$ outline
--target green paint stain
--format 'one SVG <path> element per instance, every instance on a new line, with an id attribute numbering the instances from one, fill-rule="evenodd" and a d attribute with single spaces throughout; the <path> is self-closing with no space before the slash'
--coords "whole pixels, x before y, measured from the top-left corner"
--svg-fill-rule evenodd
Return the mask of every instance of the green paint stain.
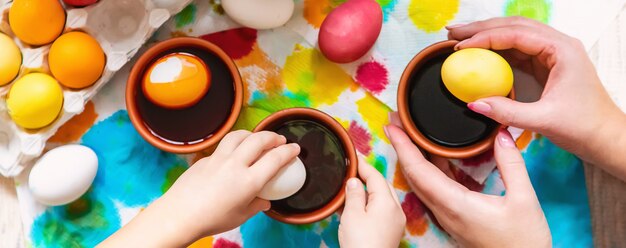
<path id="1" fill-rule="evenodd" d="M 80 234 L 71 232 L 69 230 L 62 222 L 56 221 L 50 221 L 45 224 L 43 230 L 43 239 L 46 244 L 52 244 L 61 240 L 66 241 L 61 245 L 64 247 L 83 247 L 82 242 L 83 238 Z"/>
<path id="2" fill-rule="evenodd" d="M 195 19 L 197 8 L 195 4 L 190 4 L 174 17 L 175 22 L 176 24 L 176 28 L 180 28 L 193 23 Z"/>
<path id="3" fill-rule="evenodd" d="M 398 247 L 401 248 L 413 248 L 416 246 L 410 245 L 412 244 L 408 241 L 404 239 L 402 239 Z"/>
<path id="4" fill-rule="evenodd" d="M 320 228 L 325 229 L 329 226 L 330 222 L 326 219 L 322 220 L 319 224 Z"/>
<path id="5" fill-rule="evenodd" d="M 266 111 L 272 113 L 284 109 L 298 107 L 308 107 L 310 104 L 305 94 L 292 94 L 288 93 L 285 95 L 281 95 L 269 96 L 261 93 L 254 95 L 254 99 L 250 104 L 251 107 L 258 108 Z"/>
<path id="6" fill-rule="evenodd" d="M 552 5 L 550 0 L 509 0 L 506 5 L 505 10 L 505 14 L 508 16 L 521 16 L 537 20 L 544 23 L 548 23 L 551 15 Z"/>
<path id="7" fill-rule="evenodd" d="M 382 156 L 377 156 L 372 153 L 371 155 L 367 157 L 367 162 L 375 168 L 385 177 L 386 177 L 387 167 L 387 163 L 386 159 Z"/>
<path id="8" fill-rule="evenodd" d="M 174 183 L 186 170 L 188 168 L 185 166 L 180 164 L 176 164 L 175 166 L 171 168 L 167 171 L 165 180 L 162 187 L 162 192 L 165 193 Z"/>
<path id="9" fill-rule="evenodd" d="M 249 107 L 243 107 L 241 111 L 237 121 L 234 126 L 233 130 L 253 130 L 259 122 L 271 114 L 272 113 L 259 108 Z"/>

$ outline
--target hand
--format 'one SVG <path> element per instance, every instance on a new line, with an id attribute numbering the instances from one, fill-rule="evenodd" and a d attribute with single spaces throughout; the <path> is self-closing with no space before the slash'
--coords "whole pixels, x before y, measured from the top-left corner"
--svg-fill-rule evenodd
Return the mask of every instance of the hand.
<path id="1" fill-rule="evenodd" d="M 398 247 L 401 239 L 404 234 L 406 219 L 394 189 L 375 168 L 360 159 L 358 169 L 360 177 L 367 183 L 367 193 L 364 189 L 360 180 L 356 178 L 352 178 L 348 181 L 346 189 L 346 201 L 340 221 L 338 237 L 339 237 L 340 246 L 346 248 L 359 247 L 368 247 L 393 248 Z"/>
<path id="2" fill-rule="evenodd" d="M 396 126 L 390 125 L 386 129 L 393 146 L 397 152 L 402 171 L 414 192 L 433 213 L 443 228 L 463 247 L 551 247 L 551 234 L 544 215 L 537 199 L 526 170 L 524 162 L 510 134 L 506 131 L 500 131 L 494 144 L 496 162 L 506 189 L 506 195 L 502 196 L 488 195 L 472 191 L 446 176 L 443 172 L 424 158 L 418 149 L 404 132 Z"/>
<path id="3" fill-rule="evenodd" d="M 238 226 L 259 212 L 270 208 L 270 202 L 256 197 L 266 183 L 284 166 L 294 159 L 300 151 L 298 144 L 286 144 L 285 137 L 272 132 L 263 131 L 254 134 L 241 130 L 228 133 L 211 156 L 200 160 L 183 173 L 180 177 L 164 195 L 153 203 L 121 230 L 103 243 L 103 245 L 118 246 L 181 246 L 186 245 L 202 237 L 227 231 Z"/>
<path id="4" fill-rule="evenodd" d="M 520 103 L 504 97 L 490 97 L 468 104 L 469 108 L 476 112 L 483 114 L 503 124 L 530 130 L 543 134 L 556 144 L 586 160 L 596 164 L 626 180 L 626 168 L 623 155 L 626 150 L 626 136 L 623 131 L 626 124 L 626 116 L 612 101 L 603 87 L 583 46 L 579 41 L 537 21 L 519 17 L 496 18 L 460 26 L 449 27 L 449 38 L 462 40 L 455 48 L 462 49 L 474 47 L 498 50 L 515 66 L 532 73 L 539 82 L 545 83 L 545 88 L 539 101 L 532 103 Z"/>

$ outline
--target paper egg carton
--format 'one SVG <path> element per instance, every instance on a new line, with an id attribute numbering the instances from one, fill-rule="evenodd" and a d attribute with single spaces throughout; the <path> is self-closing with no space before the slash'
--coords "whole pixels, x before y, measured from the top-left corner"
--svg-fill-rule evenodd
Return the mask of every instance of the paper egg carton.
<path id="1" fill-rule="evenodd" d="M 106 64 L 105 69 L 100 79 L 90 87 L 79 90 L 73 90 L 63 87 L 64 101 L 62 111 L 56 120 L 48 126 L 37 130 L 26 130 L 16 125 L 12 120 L 7 111 L 6 98 L 10 88 L 16 80 L 31 72 L 44 72 L 52 76 L 47 63 L 47 54 L 52 43 L 43 46 L 33 47 L 20 41 L 12 32 L 8 20 L 8 12 L 14 0 L 0 0 L 0 31 L 12 38 L 21 50 L 23 60 L 19 74 L 14 81 L 4 86 L 0 86 L 0 174 L 10 177 L 19 174 L 25 166 L 41 155 L 47 141 L 56 131 L 62 125 L 72 117 L 82 112 L 86 103 L 95 95 L 100 88 L 110 80 L 115 73 L 131 59 L 148 38 L 164 23 L 172 16 L 182 10 L 192 0 L 101 0 L 97 3 L 83 8 L 75 8 L 64 5 L 66 12 L 66 21 L 64 32 L 79 30 L 87 33 L 96 39 L 100 44 L 106 56 Z"/>

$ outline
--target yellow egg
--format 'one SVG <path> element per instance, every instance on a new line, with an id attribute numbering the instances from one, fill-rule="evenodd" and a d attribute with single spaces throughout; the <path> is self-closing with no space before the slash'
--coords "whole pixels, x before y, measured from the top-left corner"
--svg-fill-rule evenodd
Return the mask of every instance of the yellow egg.
<path id="1" fill-rule="evenodd" d="M 78 89 L 84 88 L 92 85 L 100 78 L 104 70 L 105 64 L 105 55 L 99 43 L 92 37 L 86 33 L 74 31 L 66 33 L 59 37 L 51 46 L 48 58 L 49 65 L 53 76 L 63 85 L 69 88 Z"/>
<path id="2" fill-rule="evenodd" d="M 210 86 L 211 74 L 204 62 L 199 58 L 191 54 L 179 53 L 173 53 L 165 56 L 159 59 L 149 67 L 144 77 L 142 84 L 142 89 L 147 98 L 153 103 L 164 108 L 179 109 L 189 107 L 195 104 L 202 99 L 207 92 Z"/>
<path id="3" fill-rule="evenodd" d="M 50 43 L 60 35 L 65 25 L 66 17 L 65 11 L 58 0 L 14 0 L 9 12 L 9 21 L 11 29 L 19 39 L 26 43 L 33 45 L 44 45 Z"/>
<path id="4" fill-rule="evenodd" d="M 443 82 L 447 89 L 456 97 L 465 102 L 472 102 L 482 98 L 494 96 L 507 96 L 510 92 L 513 86 L 513 73 L 511 68 L 507 61 L 497 53 L 486 49 L 474 48 L 468 48 L 456 52 L 449 56 L 444 62 L 442 66 L 441 74 Z"/>
<path id="5" fill-rule="evenodd" d="M 43 73 L 32 73 L 24 76 L 19 79 L 12 85 L 7 98 L 7 105 L 9 114 L 15 123 L 20 126 L 27 129 L 37 129 L 47 126 L 55 120 L 61 111 L 63 103 L 63 93 L 61 88 L 55 79 L 48 75 Z"/>
<path id="6" fill-rule="evenodd" d="M 15 44 L 11 38 L 4 34 L 0 33 L 0 51 L 2 51 L 0 54 L 0 86 L 10 83 L 14 78 L 18 75 L 22 61 L 22 56 L 18 46 Z"/>

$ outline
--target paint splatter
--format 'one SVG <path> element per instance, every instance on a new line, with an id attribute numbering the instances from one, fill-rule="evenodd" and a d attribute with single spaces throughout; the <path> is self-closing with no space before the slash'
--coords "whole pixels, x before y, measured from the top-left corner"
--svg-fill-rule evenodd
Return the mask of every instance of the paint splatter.
<path id="1" fill-rule="evenodd" d="M 470 175 L 466 174 L 463 170 L 458 169 L 454 166 L 450 166 L 451 171 L 454 175 L 456 181 L 468 188 L 468 189 L 473 191 L 480 192 L 483 190 L 484 186 L 479 183 L 473 179 Z"/>
<path id="2" fill-rule="evenodd" d="M 401 170 L 400 166 L 401 166 L 399 162 L 397 162 L 396 165 L 393 181 L 393 184 L 394 188 L 405 191 L 409 191 L 410 189 L 408 182 L 405 177 Z"/>
<path id="3" fill-rule="evenodd" d="M 241 111 L 237 121 L 233 129 L 234 130 L 238 130 L 242 129 L 247 130 L 253 130 L 259 122 L 271 114 L 272 113 L 259 108 L 251 107 L 243 107 Z"/>
<path id="4" fill-rule="evenodd" d="M 404 212 L 406 216 L 406 228 L 409 233 L 414 236 L 422 236 L 428 229 L 428 222 L 426 218 L 426 209 L 421 201 L 417 197 L 414 193 L 407 193 L 401 205 Z"/>
<path id="5" fill-rule="evenodd" d="M 338 4 L 332 3 L 335 1 L 325 0 L 305 0 L 304 3 L 303 15 L 309 24 L 316 28 L 320 28 L 322 23 L 326 17 Z"/>
<path id="6" fill-rule="evenodd" d="M 268 217 L 265 214 L 261 213 L 250 219 L 240 227 L 243 243 L 246 248 L 263 248 L 286 247 L 319 248 L 323 238 L 313 230 L 312 225 L 301 226 L 285 224 L 274 220 Z"/>
<path id="7" fill-rule="evenodd" d="M 362 64 L 358 68 L 356 74 L 356 81 L 363 87 L 367 90 L 375 94 L 377 94 L 384 90 L 389 83 L 388 78 L 388 71 L 383 65 L 378 62 L 374 61 L 370 61 Z"/>
<path id="8" fill-rule="evenodd" d="M 253 46 L 256 42 L 257 36 L 257 30 L 248 28 L 237 28 L 200 36 L 200 38 L 204 39 L 213 43 L 218 46 L 222 49 L 233 59 L 239 59 L 249 54 L 253 50 Z"/>
<path id="9" fill-rule="evenodd" d="M 378 170 L 383 176 L 384 177 L 386 177 L 387 173 L 387 161 L 385 157 L 371 153 L 370 156 L 366 157 L 366 161 L 372 166 Z"/>
<path id="10" fill-rule="evenodd" d="M 245 56 L 235 61 L 237 65 L 244 83 L 244 99 L 248 99 L 252 100 L 248 91 L 253 87 L 267 95 L 276 96 L 282 93 L 284 88 L 284 84 L 281 77 L 281 68 L 279 67 L 271 61 L 266 53 L 255 43 L 252 47 L 252 51 Z"/>
<path id="11" fill-rule="evenodd" d="M 404 239 L 400 241 L 399 248 L 413 248 L 417 247 L 415 245 L 410 243 L 410 241 Z"/>
<path id="12" fill-rule="evenodd" d="M 490 150 L 476 156 L 470 158 L 462 159 L 461 162 L 464 166 L 473 167 L 478 167 L 486 163 L 490 162 L 494 160 L 494 153 L 493 149 L 490 149 Z"/>
<path id="13" fill-rule="evenodd" d="M 212 248 L 213 246 L 213 242 L 214 238 L 212 236 L 208 236 L 198 240 L 186 248 Z"/>
<path id="14" fill-rule="evenodd" d="M 301 107 L 308 107 L 312 104 L 307 100 L 307 96 L 302 94 L 292 94 L 286 91 L 284 95 L 271 96 L 264 94 L 260 92 L 256 92 L 253 95 L 252 101 L 250 104 L 251 107 L 257 108 L 271 113 L 276 112 L 280 110 L 288 108 Z"/>
<path id="15" fill-rule="evenodd" d="M 220 15 L 224 15 L 225 13 L 225 12 L 221 4 L 220 5 L 220 1 L 213 0 L 209 0 L 209 4 L 212 6 L 212 10 L 216 13 Z"/>
<path id="16" fill-rule="evenodd" d="M 94 123 L 98 116 L 95 109 L 93 102 L 89 101 L 85 106 L 83 112 L 73 117 L 67 122 L 59 128 L 55 134 L 48 140 L 49 142 L 60 143 L 69 143 L 77 141 Z"/>
<path id="17" fill-rule="evenodd" d="M 242 247 L 238 244 L 234 242 L 227 240 L 223 238 L 219 238 L 221 239 L 216 240 L 214 244 L 213 243 L 213 248 L 240 248 Z"/>
<path id="18" fill-rule="evenodd" d="M 339 224 L 339 219 L 337 216 L 333 216 L 330 222 L 326 225 L 321 225 L 320 223 L 320 226 L 323 230 L 321 234 L 324 243 L 327 247 L 332 248 L 339 248 L 338 232 Z M 323 221 L 327 222 L 329 221 L 325 220 Z"/>
<path id="19" fill-rule="evenodd" d="M 522 150 L 526 148 L 532 139 L 533 135 L 533 132 L 526 130 L 522 132 L 522 133 L 518 138 L 516 141 L 516 146 L 517 144 L 518 149 Z"/>
<path id="20" fill-rule="evenodd" d="M 340 67 L 336 64 L 329 61 L 317 50 L 313 48 L 305 48 L 297 44 L 294 53 L 287 58 L 282 73 L 282 77 L 289 91 L 295 94 L 304 96 L 311 101 L 312 108 L 324 104 L 332 104 L 338 101 L 339 95 L 346 89 L 353 87 L 358 86 L 348 74 Z"/>
<path id="21" fill-rule="evenodd" d="M 370 94 L 366 94 L 366 96 L 356 102 L 358 107 L 358 111 L 367 124 L 370 131 L 377 137 L 386 137 L 382 128 L 389 123 L 388 113 L 391 112 L 391 109 Z M 390 142 L 386 139 L 381 139 L 386 142 Z"/>
<path id="22" fill-rule="evenodd" d="M 448 22 L 452 20 L 459 9 L 459 4 L 460 0 L 412 0 L 409 6 L 408 13 L 410 18 L 415 26 L 419 29 L 428 33 L 437 32 L 446 26 Z"/>
<path id="23" fill-rule="evenodd" d="M 369 134 L 367 130 L 354 121 L 352 121 L 348 129 L 348 132 L 357 150 L 358 151 L 366 156 L 369 155 L 372 150 L 370 143 L 372 139 L 371 135 Z"/>
<path id="24" fill-rule="evenodd" d="M 510 0 L 506 3 L 505 12 L 505 16 L 521 16 L 537 20 L 544 23 L 548 23 L 550 19 L 552 10 L 552 4 L 550 0 Z"/>
<path id="25" fill-rule="evenodd" d="M 197 11 L 197 6 L 193 3 L 191 4 L 190 4 L 186 7 L 174 17 L 175 23 L 176 28 L 181 28 L 188 25 L 192 24 L 195 20 Z"/>

